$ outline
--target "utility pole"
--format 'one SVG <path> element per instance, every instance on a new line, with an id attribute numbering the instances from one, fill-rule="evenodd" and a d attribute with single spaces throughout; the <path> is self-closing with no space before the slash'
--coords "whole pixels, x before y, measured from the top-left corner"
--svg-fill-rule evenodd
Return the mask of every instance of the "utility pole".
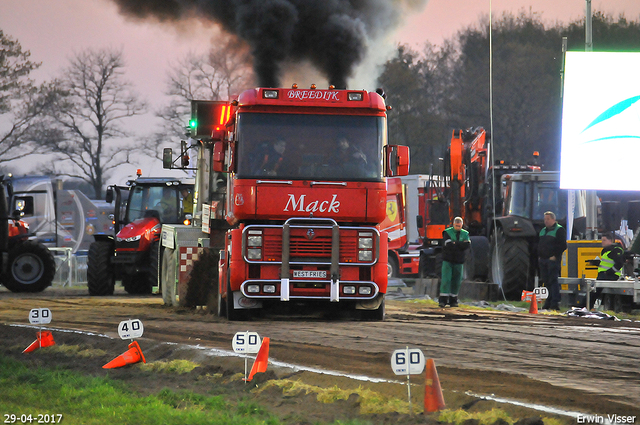
<path id="1" fill-rule="evenodd" d="M 590 53 L 593 49 L 592 30 L 592 17 L 591 4 L 591 0 L 586 0 L 586 4 L 585 35 L 585 51 Z"/>
<path id="2" fill-rule="evenodd" d="M 595 190 L 586 190 L 586 238 L 590 240 L 598 239 L 597 224 L 597 198 Z M 585 27 L 585 52 L 590 52 L 593 50 L 592 31 L 592 21 L 591 0 L 586 0 Z"/>

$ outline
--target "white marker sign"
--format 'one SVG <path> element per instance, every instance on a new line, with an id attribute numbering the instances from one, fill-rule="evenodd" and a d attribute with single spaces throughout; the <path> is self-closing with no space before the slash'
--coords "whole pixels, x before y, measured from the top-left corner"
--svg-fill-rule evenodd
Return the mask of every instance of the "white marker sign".
<path id="1" fill-rule="evenodd" d="M 258 333 L 254 332 L 250 332 L 240 332 L 236 333 L 233 339 L 232 344 L 233 349 L 235 353 L 251 354 L 258 353 L 261 345 L 261 341 Z"/>
<path id="2" fill-rule="evenodd" d="M 52 318 L 51 311 L 47 308 L 37 308 L 31 310 L 29 316 L 29 320 L 31 324 L 49 324 Z"/>
<path id="3" fill-rule="evenodd" d="M 536 296 L 536 299 L 539 300 L 544 300 L 548 298 L 548 289 L 545 287 L 538 287 L 533 289 L 533 291 Z"/>
<path id="4" fill-rule="evenodd" d="M 411 349 L 407 348 L 403 349 L 395 350 L 392 355 L 391 361 L 392 369 L 396 375 L 403 375 L 420 374 L 424 371 L 425 365 L 425 358 L 423 353 L 420 349 L 414 348 Z"/>
<path id="5" fill-rule="evenodd" d="M 143 325 L 141 321 L 137 319 L 133 319 L 131 320 L 127 320 L 120 322 L 118 328 L 118 332 L 121 339 L 129 339 L 138 338 L 142 336 L 144 331 Z"/>

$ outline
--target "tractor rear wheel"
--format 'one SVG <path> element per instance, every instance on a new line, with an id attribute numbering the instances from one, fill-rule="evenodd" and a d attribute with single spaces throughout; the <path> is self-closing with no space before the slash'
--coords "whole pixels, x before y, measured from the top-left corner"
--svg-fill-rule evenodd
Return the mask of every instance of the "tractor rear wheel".
<path id="1" fill-rule="evenodd" d="M 47 287 L 51 285 L 56 270 L 54 258 L 48 248 L 39 242 L 27 240 L 16 245 L 9 251 L 8 266 L 6 275 L 2 282 L 6 287 L 13 292 L 41 292 Z"/>
<path id="2" fill-rule="evenodd" d="M 505 236 L 502 230 L 498 229 L 496 233 L 491 240 L 491 278 L 494 283 L 498 284 L 505 296 L 509 300 L 520 300 L 522 291 L 527 289 L 531 273 L 530 270 L 530 261 L 529 244 L 527 240 L 523 238 L 513 238 Z"/>
<path id="3" fill-rule="evenodd" d="M 486 281 L 489 273 L 488 261 L 489 257 L 489 240 L 483 236 L 471 236 L 471 247 L 466 253 L 465 261 L 463 269 L 464 276 L 464 280 L 471 281 L 475 280 Z"/>
<path id="4" fill-rule="evenodd" d="M 114 250 L 114 246 L 113 242 L 107 241 L 97 241 L 91 244 L 88 252 L 87 275 L 89 294 L 95 296 L 113 295 L 115 283 L 115 271 L 111 260 Z"/>

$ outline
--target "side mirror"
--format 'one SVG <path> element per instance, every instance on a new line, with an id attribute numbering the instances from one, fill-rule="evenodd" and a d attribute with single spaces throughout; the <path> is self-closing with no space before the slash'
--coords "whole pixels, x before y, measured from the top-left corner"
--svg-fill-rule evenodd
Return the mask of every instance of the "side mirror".
<path id="1" fill-rule="evenodd" d="M 400 145 L 387 145 L 385 147 L 386 165 L 385 176 L 389 177 L 404 176 L 408 175 L 409 171 L 410 162 L 409 147 Z"/>
<path id="2" fill-rule="evenodd" d="M 172 148 L 164 148 L 163 151 L 163 168 L 166 169 L 171 169 L 173 160 L 172 159 L 173 157 L 172 152 Z"/>
<path id="3" fill-rule="evenodd" d="M 213 162 L 212 166 L 214 172 L 226 172 L 224 163 L 225 157 L 225 142 L 219 141 L 214 143 L 213 156 Z"/>
<path id="4" fill-rule="evenodd" d="M 190 160 L 188 153 L 188 150 L 186 141 L 181 141 L 181 164 L 182 168 L 186 168 L 189 166 Z"/>
<path id="5" fill-rule="evenodd" d="M 106 192 L 105 201 L 108 203 L 112 203 L 113 201 L 114 196 L 113 193 L 113 188 L 112 186 L 108 186 Z"/>
<path id="6" fill-rule="evenodd" d="M 424 223 L 423 216 L 421 215 L 417 215 L 416 218 L 417 229 L 418 227 L 419 229 L 424 227 Z"/>

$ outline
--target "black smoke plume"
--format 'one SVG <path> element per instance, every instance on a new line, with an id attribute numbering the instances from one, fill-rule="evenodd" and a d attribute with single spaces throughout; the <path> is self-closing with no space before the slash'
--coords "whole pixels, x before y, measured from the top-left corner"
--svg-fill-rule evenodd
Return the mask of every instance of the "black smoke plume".
<path id="1" fill-rule="evenodd" d="M 352 75 L 355 66 L 365 57 L 368 43 L 397 26 L 404 15 L 423 6 L 427 0 L 113 0 L 119 7 L 122 14 L 141 19 L 153 19 L 163 22 L 180 22 L 189 18 L 204 19 L 217 23 L 226 31 L 235 35 L 249 44 L 253 58 L 254 69 L 261 87 L 278 87 L 282 63 L 286 61 L 293 62 L 307 60 L 325 74 L 329 82 L 339 88 L 345 88 L 347 79 Z"/>

